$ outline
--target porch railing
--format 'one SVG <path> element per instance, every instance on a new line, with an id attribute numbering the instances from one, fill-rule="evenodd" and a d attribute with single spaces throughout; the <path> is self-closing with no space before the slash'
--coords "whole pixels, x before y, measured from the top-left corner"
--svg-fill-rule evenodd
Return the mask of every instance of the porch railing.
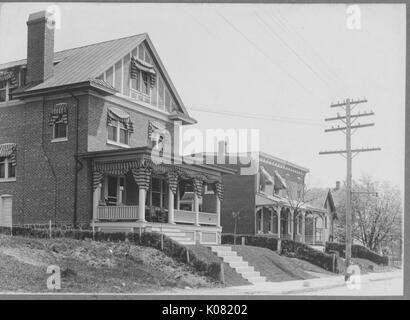
<path id="1" fill-rule="evenodd" d="M 138 205 L 131 206 L 97 206 L 97 220 L 138 220 Z M 195 212 L 175 209 L 174 212 L 174 221 L 178 223 L 195 224 L 196 217 Z M 211 213 L 199 212 L 199 223 L 203 225 L 217 225 L 217 213 Z"/>
<path id="2" fill-rule="evenodd" d="M 138 205 L 133 205 L 135 206 L 98 206 L 97 209 L 97 219 L 100 220 L 138 220 Z"/>

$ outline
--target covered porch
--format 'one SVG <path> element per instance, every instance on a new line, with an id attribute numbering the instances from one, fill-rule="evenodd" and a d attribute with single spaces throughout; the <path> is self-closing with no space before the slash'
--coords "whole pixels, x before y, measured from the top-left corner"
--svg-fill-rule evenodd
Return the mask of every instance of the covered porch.
<path id="1" fill-rule="evenodd" d="M 323 245 L 325 241 L 325 224 L 326 220 L 325 213 L 320 210 L 311 210 L 313 209 L 301 205 L 296 211 L 298 212 L 291 214 L 295 209 L 290 206 L 287 200 L 282 198 L 273 196 L 257 195 L 256 202 L 256 234 L 266 236 L 271 236 L 282 239 L 289 239 L 313 245 Z"/>
<path id="2" fill-rule="evenodd" d="M 130 149 L 89 153 L 85 156 L 89 158 L 93 177 L 93 226 L 102 231 L 112 231 L 137 232 L 149 230 L 167 234 L 188 244 L 201 243 L 215 244 L 220 243 L 221 228 L 220 223 L 221 203 L 223 197 L 222 174 L 227 173 L 225 169 L 212 165 L 176 163 L 175 159 L 168 159 L 162 163 L 155 163 L 151 158 L 151 150 L 147 148 Z M 187 198 L 191 199 L 190 203 L 186 202 Z"/>

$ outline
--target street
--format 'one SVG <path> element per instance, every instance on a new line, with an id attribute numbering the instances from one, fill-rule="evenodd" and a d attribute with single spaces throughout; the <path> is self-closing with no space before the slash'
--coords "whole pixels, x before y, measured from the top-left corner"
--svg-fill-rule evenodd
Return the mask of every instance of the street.
<path id="1" fill-rule="evenodd" d="M 237 286 L 221 288 L 203 289 L 177 289 L 167 292 L 158 292 L 159 295 L 220 295 L 315 295 L 320 296 L 324 295 L 329 296 L 335 295 L 356 296 L 366 296 L 403 295 L 403 275 L 402 271 L 393 271 L 395 272 L 376 273 L 372 273 L 361 276 L 360 281 L 360 285 L 357 284 L 348 286 L 344 281 L 344 276 L 336 276 L 304 280 L 276 282 L 267 282 L 254 285 Z"/>

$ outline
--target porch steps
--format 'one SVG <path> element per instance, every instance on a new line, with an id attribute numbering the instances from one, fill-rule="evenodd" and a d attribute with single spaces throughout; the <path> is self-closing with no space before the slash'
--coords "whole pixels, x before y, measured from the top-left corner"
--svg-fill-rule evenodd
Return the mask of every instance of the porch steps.
<path id="1" fill-rule="evenodd" d="M 253 284 L 258 283 L 262 283 L 266 281 L 266 277 L 260 276 L 260 272 L 256 271 L 253 266 L 249 266 L 247 261 L 244 261 L 242 257 L 238 256 L 237 252 L 233 251 L 230 246 L 211 246 L 211 250 L 219 257 L 231 267 L 244 278 Z"/>
<path id="2" fill-rule="evenodd" d="M 160 233 L 162 233 L 178 243 L 185 245 L 192 245 L 196 243 L 193 240 L 186 236 L 186 233 L 180 230 L 181 229 L 171 228 L 166 228 L 154 227 L 153 226 L 152 231 Z"/>

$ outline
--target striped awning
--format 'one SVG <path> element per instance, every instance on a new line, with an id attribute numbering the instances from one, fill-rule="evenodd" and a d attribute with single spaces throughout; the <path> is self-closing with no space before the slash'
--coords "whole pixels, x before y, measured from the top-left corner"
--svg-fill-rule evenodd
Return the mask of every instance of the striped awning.
<path id="1" fill-rule="evenodd" d="M 148 126 L 148 136 L 149 140 L 151 138 L 153 133 L 157 131 L 162 132 L 166 130 L 165 126 L 162 124 L 158 122 L 154 121 L 149 121 Z"/>
<path id="2" fill-rule="evenodd" d="M 102 162 L 97 161 L 93 163 L 93 188 L 96 189 L 101 182 L 104 174 L 119 176 L 125 175 L 130 172 L 133 176 L 135 181 L 140 188 L 149 188 L 149 183 L 152 173 L 163 175 L 167 178 L 171 190 L 174 194 L 177 192 L 177 188 L 181 180 L 186 180 L 191 181 L 198 196 L 202 195 L 204 183 L 215 184 L 219 184 L 219 186 L 215 185 L 218 196 L 222 201 L 223 195 L 222 183 L 218 178 L 209 176 L 195 172 L 177 165 L 169 164 L 155 164 L 151 159 L 136 159 L 134 160 L 117 160 Z"/>
<path id="3" fill-rule="evenodd" d="M 274 184 L 274 179 L 272 177 L 263 166 L 260 166 L 260 181 L 262 185 L 269 184 L 275 185 Z"/>
<path id="4" fill-rule="evenodd" d="M 54 106 L 49 116 L 49 125 L 52 126 L 56 123 L 63 123 L 67 124 L 68 122 L 68 104 L 66 103 L 59 103 Z"/>
<path id="5" fill-rule="evenodd" d="M 0 158 L 8 158 L 14 167 L 16 164 L 16 144 L 14 143 L 6 143 L 4 144 L 0 144 Z"/>
<path id="6" fill-rule="evenodd" d="M 130 115 L 124 111 L 118 108 L 113 107 L 109 107 L 107 113 L 107 125 L 112 124 L 113 121 L 117 121 L 121 123 L 124 127 L 124 128 L 130 132 L 134 132 L 133 125 L 133 124 L 130 118 Z"/>
<path id="7" fill-rule="evenodd" d="M 216 193 L 218 197 L 221 200 L 219 201 L 223 201 L 223 195 L 224 191 L 223 188 L 223 184 L 220 182 L 216 182 L 215 185 Z"/>
<path id="8" fill-rule="evenodd" d="M 139 70 L 148 74 L 150 78 L 150 86 L 154 88 L 156 81 L 156 72 L 153 65 L 142 60 L 134 56 L 135 57 L 131 57 L 131 71 L 130 71 L 132 80 L 133 79 L 138 79 L 139 75 Z"/>
<path id="9" fill-rule="evenodd" d="M 4 71 L 0 71 L 0 81 L 9 81 L 12 86 L 18 85 L 17 84 L 17 76 L 15 71 L 7 70 L 2 70 Z"/>
<path id="10" fill-rule="evenodd" d="M 276 169 L 274 173 L 275 175 L 275 184 L 274 184 L 277 189 L 287 189 L 287 185 L 285 181 L 280 175 Z"/>

